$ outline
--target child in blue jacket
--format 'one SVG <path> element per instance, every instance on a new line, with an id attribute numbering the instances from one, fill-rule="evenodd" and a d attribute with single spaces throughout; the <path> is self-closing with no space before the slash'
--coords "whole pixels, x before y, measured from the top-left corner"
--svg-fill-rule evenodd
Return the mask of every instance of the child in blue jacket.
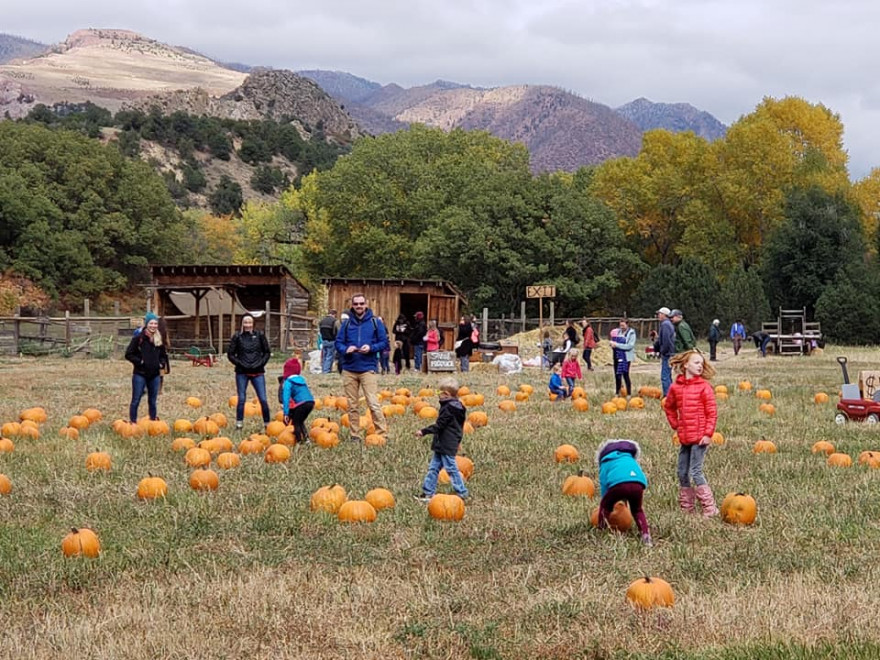
<path id="1" fill-rule="evenodd" d="M 302 375 L 296 374 L 285 379 L 282 392 L 282 400 L 285 425 L 293 424 L 296 443 L 299 444 L 308 441 L 308 435 L 305 426 L 306 419 L 314 408 L 314 398 L 308 387 L 306 381 Z"/>
<path id="2" fill-rule="evenodd" d="M 567 398 L 571 392 L 567 384 L 564 383 L 561 374 L 562 369 L 559 363 L 557 363 L 552 366 L 551 370 L 552 372 L 548 387 L 551 394 L 556 394 L 559 400 Z"/>
<path id="3" fill-rule="evenodd" d="M 639 445 L 635 441 L 623 439 L 609 439 L 602 443 L 597 451 L 596 458 L 599 470 L 600 493 L 601 499 L 599 513 L 599 529 L 607 526 L 607 515 L 613 511 L 615 504 L 619 501 L 627 501 L 640 532 L 643 543 L 648 546 L 653 545 L 647 520 L 642 507 L 643 493 L 649 483 L 638 461 L 641 453 Z"/>

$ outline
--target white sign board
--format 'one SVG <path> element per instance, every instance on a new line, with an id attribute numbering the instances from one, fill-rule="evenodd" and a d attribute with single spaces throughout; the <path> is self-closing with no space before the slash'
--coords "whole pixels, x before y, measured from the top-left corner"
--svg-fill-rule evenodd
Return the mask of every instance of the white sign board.
<path id="1" fill-rule="evenodd" d="M 454 352 L 450 351 L 436 351 L 427 353 L 427 366 L 428 372 L 454 372 L 456 369 L 456 361 Z"/>

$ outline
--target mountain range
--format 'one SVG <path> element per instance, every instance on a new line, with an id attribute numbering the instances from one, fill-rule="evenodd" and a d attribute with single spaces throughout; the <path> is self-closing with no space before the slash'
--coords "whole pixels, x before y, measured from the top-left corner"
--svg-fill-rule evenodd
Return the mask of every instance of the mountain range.
<path id="1" fill-rule="evenodd" d="M 691 130 L 709 140 L 723 136 L 725 127 L 709 114 L 686 104 L 664 104 L 638 99 L 616 109 L 548 85 L 518 85 L 483 89 L 443 80 L 408 88 L 393 84 L 383 85 L 346 72 L 315 70 L 292 72 L 220 63 L 187 48 L 167 45 L 127 30 L 91 29 L 75 31 L 62 43 L 50 47 L 10 35 L 0 35 L 0 114 L 13 118 L 25 116 L 36 104 L 77 103 L 88 101 L 115 111 L 124 107 L 147 108 L 157 106 L 167 113 L 175 110 L 238 119 L 272 118 L 297 121 L 302 126 L 321 126 L 327 134 L 347 143 L 364 133 L 379 134 L 397 131 L 414 122 L 442 128 L 483 129 L 501 138 L 526 144 L 534 171 L 572 170 L 611 158 L 638 154 L 643 132 L 657 127 L 675 131 Z"/>

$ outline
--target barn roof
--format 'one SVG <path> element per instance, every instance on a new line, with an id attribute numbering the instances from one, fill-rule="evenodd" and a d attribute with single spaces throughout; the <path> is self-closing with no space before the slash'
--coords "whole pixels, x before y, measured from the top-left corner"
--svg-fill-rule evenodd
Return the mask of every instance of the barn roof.
<path id="1" fill-rule="evenodd" d="M 431 285 L 446 289 L 450 293 L 459 297 L 466 301 L 466 296 L 455 285 L 448 281 L 431 278 L 374 278 L 352 277 L 343 278 L 341 277 L 329 277 L 327 278 L 322 278 L 321 282 L 326 285 L 330 285 L 335 283 L 340 284 L 358 283 L 385 286 L 399 286 L 416 285 L 420 286 Z"/>
<path id="2" fill-rule="evenodd" d="M 171 275 L 195 277 L 202 276 L 274 276 L 279 277 L 286 276 L 296 279 L 287 267 L 283 265 L 185 265 L 176 264 L 172 265 L 150 265 L 151 273 L 154 277 L 158 275 L 167 276 Z"/>

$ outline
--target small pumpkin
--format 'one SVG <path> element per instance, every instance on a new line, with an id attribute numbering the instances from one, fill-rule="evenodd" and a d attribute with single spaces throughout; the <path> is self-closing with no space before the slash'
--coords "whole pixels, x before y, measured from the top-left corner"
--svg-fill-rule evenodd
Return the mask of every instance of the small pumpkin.
<path id="1" fill-rule="evenodd" d="M 765 403 L 759 404 L 759 411 L 771 416 L 775 414 L 776 410 L 774 404 Z"/>
<path id="2" fill-rule="evenodd" d="M 267 463 L 283 463 L 288 461 L 291 455 L 290 449 L 285 444 L 273 444 L 265 451 L 264 460 Z"/>
<path id="3" fill-rule="evenodd" d="M 521 391 L 519 391 L 514 394 L 514 398 L 516 402 L 525 402 L 529 400 L 531 394 Z"/>
<path id="4" fill-rule="evenodd" d="M 572 463 L 579 461 L 579 453 L 576 447 L 570 444 L 563 444 L 558 446 L 554 452 L 554 458 L 557 463 L 566 462 Z"/>
<path id="5" fill-rule="evenodd" d="M 0 438 L 0 453 L 10 453 L 14 451 L 15 447 L 13 441 L 7 438 Z"/>
<path id="6" fill-rule="evenodd" d="M 646 610 L 656 607 L 673 607 L 675 600 L 674 591 L 669 583 L 659 577 L 645 577 L 631 583 L 626 592 L 626 601 L 636 609 Z"/>
<path id="7" fill-rule="evenodd" d="M 606 517 L 609 528 L 618 532 L 625 533 L 630 529 L 634 521 L 628 503 L 624 501 L 617 501 L 612 510 Z M 590 518 L 590 522 L 594 527 L 598 527 L 600 506 L 593 510 Z"/>
<path id="8" fill-rule="evenodd" d="M 384 435 L 376 434 L 375 433 L 366 435 L 364 441 L 364 445 L 370 447 L 381 447 L 386 445 L 387 441 L 386 437 Z"/>
<path id="9" fill-rule="evenodd" d="M 436 419 L 438 416 L 438 410 L 432 406 L 427 405 L 418 410 L 418 416 L 423 419 Z"/>
<path id="10" fill-rule="evenodd" d="M 468 480 L 473 475 L 474 469 L 474 463 L 468 456 L 458 455 L 455 458 L 458 469 L 463 479 Z M 450 478 L 445 468 L 440 471 L 438 478 L 439 483 L 444 484 L 450 483 Z"/>
<path id="11" fill-rule="evenodd" d="M 720 510 L 722 520 L 732 524 L 751 525 L 755 520 L 757 512 L 757 508 L 756 503 L 753 497 L 744 493 L 729 493 L 722 501 Z"/>
<path id="12" fill-rule="evenodd" d="M 310 499 L 310 509 L 313 511 L 324 511 L 329 513 L 336 514 L 340 508 L 347 500 L 347 494 L 344 488 L 336 483 L 330 486 L 323 486 L 317 489 L 312 495 Z"/>
<path id="13" fill-rule="evenodd" d="M 46 422 L 48 418 L 45 409 L 41 407 L 32 407 L 22 411 L 19 416 L 20 421 L 30 420 L 40 424 Z"/>
<path id="14" fill-rule="evenodd" d="M 498 405 L 499 409 L 505 412 L 512 412 L 516 411 L 516 405 L 514 401 L 508 400 L 502 400 Z"/>
<path id="15" fill-rule="evenodd" d="M 572 402 L 572 406 L 575 411 L 582 412 L 587 412 L 589 409 L 589 404 L 587 398 L 575 398 Z"/>
<path id="16" fill-rule="evenodd" d="M 216 472 L 208 468 L 203 468 L 195 470 L 190 476 L 189 481 L 190 487 L 194 490 L 216 490 L 219 485 L 219 478 Z"/>
<path id="17" fill-rule="evenodd" d="M 435 494 L 430 500 L 428 504 L 428 512 L 431 517 L 437 520 L 448 521 L 458 521 L 462 520 L 465 514 L 465 505 L 463 500 L 458 495 L 450 494 Z"/>
<path id="18" fill-rule="evenodd" d="M 611 415 L 618 413 L 618 408 L 616 404 L 612 401 L 607 401 L 602 403 L 601 410 L 602 414 Z"/>
<path id="19" fill-rule="evenodd" d="M 573 388 L 571 394 L 571 398 L 576 400 L 579 399 L 587 399 L 587 394 L 583 387 L 577 386 Z"/>
<path id="20" fill-rule="evenodd" d="M 715 431 L 711 437 L 712 443 L 718 445 L 723 445 L 725 441 L 724 435 L 717 431 Z"/>
<path id="21" fill-rule="evenodd" d="M 184 458 L 187 465 L 194 468 L 202 467 L 210 465 L 212 459 L 211 454 L 208 450 L 201 447 L 194 447 L 186 451 Z"/>
<path id="22" fill-rule="evenodd" d="M 149 476 L 142 479 L 138 484 L 137 495 L 139 499 L 155 499 L 161 497 L 165 497 L 167 493 L 167 484 L 162 478 L 158 477 Z"/>
<path id="23" fill-rule="evenodd" d="M 529 395 L 533 394 L 534 392 L 534 388 L 532 385 L 526 384 L 521 384 L 519 387 L 519 391 L 524 392 Z"/>
<path id="24" fill-rule="evenodd" d="M 270 437 L 277 437 L 281 435 L 284 431 L 286 429 L 286 425 L 282 422 L 274 421 L 270 421 L 266 426 L 266 434 Z"/>
<path id="25" fill-rule="evenodd" d="M 338 434 L 327 431 L 320 431 L 313 439 L 317 446 L 327 449 L 335 447 L 339 444 L 339 438 Z"/>
<path id="26" fill-rule="evenodd" d="M 377 511 L 394 507 L 396 503 L 394 496 L 389 489 L 381 488 L 376 488 L 367 492 L 365 496 L 365 500 L 372 505 L 375 510 Z"/>
<path id="27" fill-rule="evenodd" d="M 202 400 L 195 396 L 191 396 L 186 398 L 185 402 L 187 406 L 196 409 L 200 408 L 202 405 Z"/>
<path id="28" fill-rule="evenodd" d="M 817 392 L 814 396 L 814 402 L 817 404 L 823 404 L 828 403 L 829 397 L 827 393 L 823 392 Z"/>
<path id="29" fill-rule="evenodd" d="M 186 419 L 181 418 L 174 421 L 172 428 L 177 433 L 188 433 L 193 431 L 193 426 L 192 422 Z"/>
<path id="30" fill-rule="evenodd" d="M 225 470 L 237 467 L 241 464 L 241 457 L 235 452 L 228 451 L 220 453 L 217 457 L 216 462 L 218 467 Z"/>
<path id="31" fill-rule="evenodd" d="M 511 392 L 510 388 L 505 385 L 501 385 L 496 388 L 496 394 L 503 397 L 507 397 L 510 396 Z"/>
<path id="32" fill-rule="evenodd" d="M 640 397 L 632 397 L 627 404 L 627 408 L 630 409 L 637 410 L 644 409 L 645 406 L 644 399 Z"/>
<path id="33" fill-rule="evenodd" d="M 67 426 L 75 428 L 79 430 L 83 430 L 88 428 L 90 424 L 88 417 L 81 415 L 73 415 L 69 420 Z"/>
<path id="34" fill-rule="evenodd" d="M 0 435 L 5 436 L 10 436 L 14 437 L 20 435 L 21 429 L 21 424 L 18 422 L 5 422 L 0 429 Z"/>
<path id="35" fill-rule="evenodd" d="M 777 453 L 777 448 L 774 442 L 762 438 L 762 439 L 756 442 L 753 447 L 753 453 L 757 454 L 762 453 L 769 453 L 773 454 Z"/>
<path id="36" fill-rule="evenodd" d="M 10 479 L 4 474 L 0 474 L 0 495 L 8 495 L 12 490 L 12 483 Z"/>
<path id="37" fill-rule="evenodd" d="M 171 444 L 171 449 L 176 452 L 187 451 L 195 446 L 195 442 L 193 439 L 186 437 L 178 437 L 173 440 Z"/>
<path id="38" fill-rule="evenodd" d="M 111 471 L 112 461 L 110 453 L 98 451 L 89 453 L 86 458 L 86 470 L 91 471 L 102 470 Z"/>
<path id="39" fill-rule="evenodd" d="M 756 397 L 759 399 L 768 401 L 772 399 L 772 394 L 770 390 L 766 389 L 758 389 L 756 392 Z"/>
<path id="40" fill-rule="evenodd" d="M 93 408 L 86 408 L 81 414 L 88 419 L 90 424 L 93 424 L 101 420 L 103 416 L 100 410 Z"/>
<path id="41" fill-rule="evenodd" d="M 718 394 L 727 394 L 728 390 L 727 386 L 723 385 L 717 385 L 714 389 L 715 393 Z"/>
<path id="42" fill-rule="evenodd" d="M 585 476 L 582 469 L 575 475 L 571 475 L 565 479 L 562 489 L 563 495 L 574 496 L 583 496 L 591 498 L 595 495 L 595 485 L 591 478 Z"/>
<path id="43" fill-rule="evenodd" d="M 843 453 L 833 453 L 828 456 L 827 463 L 829 466 L 840 467 L 849 467 L 852 465 L 852 461 L 851 457 L 847 454 Z"/>
<path id="44" fill-rule="evenodd" d="M 752 388 L 752 384 L 747 380 L 743 380 L 738 383 L 738 390 L 743 391 L 750 391 Z"/>
<path id="45" fill-rule="evenodd" d="M 815 454 L 818 453 L 823 453 L 827 455 L 831 455 L 835 452 L 835 448 L 833 444 L 827 441 L 821 440 L 823 441 L 818 441 L 812 445 L 811 449 L 811 453 Z"/>
<path id="46" fill-rule="evenodd" d="M 208 419 L 213 422 L 217 425 L 218 429 L 228 427 L 228 420 L 225 414 L 218 412 L 209 416 Z"/>
<path id="47" fill-rule="evenodd" d="M 339 521 L 352 523 L 361 522 L 374 522 L 377 518 L 377 513 L 375 508 L 368 501 L 362 500 L 349 500 L 342 504 L 337 513 L 337 517 Z"/>
<path id="48" fill-rule="evenodd" d="M 488 416 L 486 412 L 480 411 L 475 411 L 468 414 L 467 421 L 475 428 L 484 427 L 488 425 Z"/>
<path id="49" fill-rule="evenodd" d="M 70 532 L 62 539 L 61 548 L 65 557 L 74 557 L 81 556 L 90 558 L 94 558 L 98 557 L 101 551 L 100 543 L 98 537 L 92 530 L 85 528 L 72 528 Z"/>

